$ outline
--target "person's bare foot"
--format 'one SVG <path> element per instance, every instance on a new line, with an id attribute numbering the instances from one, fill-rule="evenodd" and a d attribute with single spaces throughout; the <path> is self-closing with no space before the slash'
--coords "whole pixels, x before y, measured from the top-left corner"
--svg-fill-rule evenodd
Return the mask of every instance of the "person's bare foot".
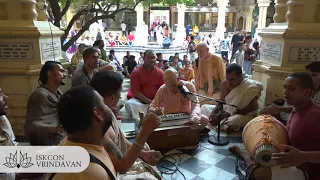
<path id="1" fill-rule="evenodd" d="M 227 149 L 231 152 L 231 153 L 240 157 L 246 162 L 247 167 L 248 167 L 255 162 L 253 161 L 255 160 L 253 160 L 248 152 L 242 150 L 237 146 L 232 146 Z"/>
<path id="2" fill-rule="evenodd" d="M 234 154 L 239 156 L 241 156 L 239 155 L 243 153 L 241 149 L 237 146 L 232 146 L 228 148 L 229 151 Z"/>

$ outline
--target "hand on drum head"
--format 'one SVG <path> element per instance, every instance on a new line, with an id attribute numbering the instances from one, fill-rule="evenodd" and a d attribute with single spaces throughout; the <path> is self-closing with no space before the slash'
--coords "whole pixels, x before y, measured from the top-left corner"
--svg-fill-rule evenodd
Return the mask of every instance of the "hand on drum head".
<path id="1" fill-rule="evenodd" d="M 298 166 L 304 163 L 304 159 L 303 154 L 301 151 L 296 148 L 292 146 L 285 145 L 281 145 L 286 148 L 285 149 L 289 151 L 290 152 L 285 152 L 275 153 L 272 155 L 272 159 L 276 161 L 278 165 L 282 165 L 282 168 L 286 168 L 294 166 Z"/>
<path id="2" fill-rule="evenodd" d="M 161 123 L 161 121 L 156 114 L 152 113 L 150 113 L 143 119 L 142 124 L 142 128 L 141 132 L 146 133 L 148 135 L 150 135 Z"/>
<path id="3" fill-rule="evenodd" d="M 277 105 L 273 104 L 271 105 L 267 107 L 266 107 L 260 111 L 260 114 L 269 114 L 273 116 L 276 116 L 280 114 L 281 112 L 278 107 Z"/>

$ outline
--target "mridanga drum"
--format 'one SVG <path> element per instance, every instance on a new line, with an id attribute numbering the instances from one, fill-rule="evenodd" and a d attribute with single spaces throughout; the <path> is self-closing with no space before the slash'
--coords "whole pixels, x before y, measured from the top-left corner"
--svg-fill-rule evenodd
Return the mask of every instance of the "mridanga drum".
<path id="1" fill-rule="evenodd" d="M 254 159 L 258 163 L 263 166 L 267 166 L 268 167 L 273 166 L 277 163 L 271 159 L 273 153 L 283 152 L 286 150 L 280 145 L 284 144 L 288 144 L 288 134 L 286 129 L 284 125 L 279 121 L 270 115 L 260 115 L 249 122 L 245 127 L 243 131 L 242 136 L 243 142 L 247 150 Z"/>

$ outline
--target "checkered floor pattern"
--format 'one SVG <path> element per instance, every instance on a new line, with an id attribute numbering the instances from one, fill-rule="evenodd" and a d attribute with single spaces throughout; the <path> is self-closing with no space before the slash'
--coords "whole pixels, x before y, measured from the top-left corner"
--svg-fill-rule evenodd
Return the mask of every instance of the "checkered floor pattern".
<path id="1" fill-rule="evenodd" d="M 238 178 L 235 173 L 235 157 L 227 150 L 230 146 L 237 145 L 244 149 L 241 137 L 241 133 L 235 133 L 228 136 L 227 137 L 230 143 L 225 146 L 215 146 L 209 143 L 208 142 L 208 136 L 202 136 L 200 144 L 196 147 L 187 147 L 180 149 L 166 150 L 162 151 L 164 158 L 159 162 L 157 166 L 160 171 L 163 172 L 162 177 L 166 180 L 204 180 L 237 180 Z M 120 110 L 122 122 L 121 127 L 122 131 L 131 131 L 135 130 L 135 124 L 129 115 L 124 108 Z M 125 79 L 123 86 L 122 96 L 122 100 L 126 100 L 126 96 L 129 88 L 129 80 Z M 212 129 L 208 135 L 217 135 Z M 220 136 L 226 137 L 226 134 L 222 132 Z M 176 168 L 172 163 L 177 164 L 178 168 Z M 174 173 L 172 172 L 177 169 L 177 172 Z"/>

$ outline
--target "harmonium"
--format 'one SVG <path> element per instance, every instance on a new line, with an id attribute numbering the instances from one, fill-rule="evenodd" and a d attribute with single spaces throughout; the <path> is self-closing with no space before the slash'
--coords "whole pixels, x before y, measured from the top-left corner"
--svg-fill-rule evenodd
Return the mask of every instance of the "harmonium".
<path id="1" fill-rule="evenodd" d="M 168 114 L 159 116 L 161 123 L 159 127 L 150 135 L 147 141 L 147 142 L 151 149 L 157 150 L 164 149 L 172 149 L 196 145 L 199 143 L 200 139 L 200 131 L 198 130 L 192 130 L 191 131 L 190 126 L 183 125 L 190 120 L 190 115 L 182 113 L 177 113 L 179 114 Z"/>

